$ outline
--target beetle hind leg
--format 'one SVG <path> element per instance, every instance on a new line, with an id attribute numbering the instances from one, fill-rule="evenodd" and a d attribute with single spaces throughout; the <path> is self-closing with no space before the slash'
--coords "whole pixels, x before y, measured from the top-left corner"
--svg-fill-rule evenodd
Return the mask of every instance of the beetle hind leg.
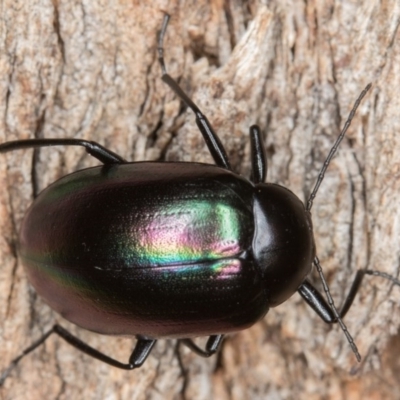
<path id="1" fill-rule="evenodd" d="M 206 357 L 206 358 L 211 356 L 217 352 L 221 344 L 223 339 L 223 335 L 211 335 L 208 340 L 206 346 L 205 350 L 202 349 L 193 342 L 193 340 L 189 339 L 180 339 L 180 341 L 198 355 L 202 357 Z"/>
<path id="2" fill-rule="evenodd" d="M 40 346 L 54 333 L 58 335 L 75 348 L 90 356 L 110 365 L 121 369 L 130 370 L 141 367 L 147 358 L 156 342 L 156 340 L 147 338 L 139 335 L 137 342 L 129 359 L 129 363 L 122 363 L 114 359 L 95 349 L 79 339 L 61 326 L 57 324 L 40 338 L 30 346 L 24 350 L 21 354 L 12 361 L 5 371 L 0 374 L 0 388 L 10 374 L 12 370 L 16 367 L 20 360 Z"/>

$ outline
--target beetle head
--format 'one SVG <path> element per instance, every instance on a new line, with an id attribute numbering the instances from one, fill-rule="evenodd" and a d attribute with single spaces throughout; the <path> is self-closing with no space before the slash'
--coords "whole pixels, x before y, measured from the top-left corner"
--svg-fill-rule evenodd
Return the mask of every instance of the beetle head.
<path id="1" fill-rule="evenodd" d="M 315 246 L 312 228 L 311 215 L 305 208 L 300 199 L 289 190 L 279 185 L 261 183 L 256 185 L 254 200 L 255 233 L 253 241 L 253 252 L 255 261 L 262 272 L 270 307 L 277 306 L 289 298 L 300 286 L 311 269 L 313 259 L 315 255 Z"/>

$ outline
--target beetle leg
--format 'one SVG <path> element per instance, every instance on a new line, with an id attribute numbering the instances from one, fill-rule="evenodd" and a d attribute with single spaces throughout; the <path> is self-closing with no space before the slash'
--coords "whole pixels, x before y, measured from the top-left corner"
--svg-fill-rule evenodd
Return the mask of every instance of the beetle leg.
<path id="1" fill-rule="evenodd" d="M 383 277 L 400 286 L 400 281 L 397 279 L 387 274 L 381 272 L 370 270 L 360 270 L 358 271 L 343 305 L 339 313 L 335 306 L 327 284 L 323 275 L 321 267 L 319 263 L 318 257 L 314 257 L 314 263 L 320 275 L 324 290 L 328 300 L 328 304 L 317 290 L 309 281 L 305 280 L 298 290 L 298 291 L 303 298 L 324 321 L 328 323 L 339 323 L 358 361 L 360 362 L 361 358 L 356 345 L 352 337 L 342 319 L 350 308 L 358 291 L 359 291 L 363 279 L 366 273 L 367 274 Z"/>
<path id="2" fill-rule="evenodd" d="M 53 328 L 47 332 L 39 339 L 30 346 L 23 351 L 20 355 L 13 360 L 11 362 L 5 371 L 2 372 L 0 376 L 0 388 L 4 383 L 4 382 L 7 378 L 13 369 L 16 367 L 20 360 L 30 353 L 38 347 L 45 342 L 45 341 L 53 332 Z"/>
<path id="3" fill-rule="evenodd" d="M 149 355 L 152 348 L 157 340 L 140 338 L 137 342 L 135 347 L 129 359 L 129 363 L 125 364 L 118 361 L 104 354 L 93 348 L 70 333 L 59 325 L 55 325 L 53 328 L 53 332 L 57 334 L 74 347 L 92 357 L 118 368 L 130 370 L 142 366 L 148 355 Z"/>
<path id="4" fill-rule="evenodd" d="M 228 158 L 225 150 L 220 140 L 206 117 L 197 106 L 186 94 L 179 85 L 167 72 L 164 59 L 164 54 L 163 41 L 170 16 L 165 14 L 161 30 L 159 34 L 158 47 L 159 61 L 162 71 L 162 79 L 181 99 L 194 113 L 196 118 L 196 123 L 200 131 L 217 166 L 231 170 Z"/>
<path id="5" fill-rule="evenodd" d="M 298 292 L 306 302 L 323 321 L 327 323 L 334 323 L 336 322 L 334 314 L 331 308 L 328 304 L 323 296 L 308 280 L 305 280 L 301 286 L 299 287 Z"/>
<path id="6" fill-rule="evenodd" d="M 261 135 L 260 128 L 256 125 L 250 127 L 251 152 L 252 170 L 251 178 L 252 182 L 256 184 L 264 182 L 267 172 L 267 163 L 265 155 L 265 151 Z"/>
<path id="7" fill-rule="evenodd" d="M 205 350 L 202 349 L 193 342 L 193 340 L 189 339 L 180 339 L 182 343 L 186 345 L 188 347 L 194 352 L 198 355 L 202 357 L 209 357 L 216 353 L 218 350 L 223 339 L 223 335 L 211 335 L 208 340 L 206 346 Z"/>
<path id="8" fill-rule="evenodd" d="M 298 290 L 299 293 L 307 303 L 321 318 L 325 323 L 334 323 L 338 322 L 332 310 L 320 292 L 307 280 L 305 280 Z M 386 279 L 399 286 L 400 286 L 400 280 L 397 279 L 385 273 L 373 270 L 358 270 L 352 284 L 347 296 L 346 297 L 339 313 L 340 318 L 343 318 L 349 310 L 360 288 L 365 275 L 379 276 Z"/>
<path id="9" fill-rule="evenodd" d="M 106 164 L 112 164 L 125 163 L 126 161 L 120 156 L 97 143 L 92 141 L 88 141 L 80 139 L 54 139 L 31 139 L 11 141 L 0 144 L 0 153 L 27 148 L 31 148 L 62 145 L 69 146 L 83 146 L 89 154 L 93 156 L 103 163 Z"/>
<path id="10" fill-rule="evenodd" d="M 0 386 L 2 386 L 5 380 L 9 375 L 12 370 L 16 367 L 20 360 L 33 351 L 47 340 L 52 333 L 56 333 L 58 335 L 74 347 L 90 356 L 115 367 L 127 370 L 131 370 L 142 366 L 156 342 L 156 340 L 142 337 L 139 338 L 127 364 L 122 363 L 98 351 L 76 337 L 59 325 L 56 324 L 39 339 L 23 351 L 21 355 L 20 355 L 11 362 L 9 366 L 0 376 Z"/>

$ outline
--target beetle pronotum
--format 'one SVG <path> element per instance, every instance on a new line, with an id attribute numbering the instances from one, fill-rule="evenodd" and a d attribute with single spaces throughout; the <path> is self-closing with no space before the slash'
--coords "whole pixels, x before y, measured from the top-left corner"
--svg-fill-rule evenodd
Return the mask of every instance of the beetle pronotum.
<path id="1" fill-rule="evenodd" d="M 297 291 L 314 311 L 327 323 L 339 322 L 359 360 L 361 356 L 341 319 L 349 309 L 366 274 L 382 276 L 399 285 L 398 279 L 370 269 L 358 271 L 340 313 L 335 308 L 316 256 L 310 213 L 314 199 L 329 164 L 349 126 L 359 104 L 371 85 L 362 91 L 324 164 L 306 206 L 289 190 L 279 185 L 264 183 L 267 167 L 259 128 L 255 125 L 250 128 L 252 163 L 251 181 L 233 173 L 223 146 L 206 117 L 167 72 L 163 54 L 163 41 L 169 18 L 166 14 L 160 34 L 158 51 L 163 80 L 195 114 L 197 125 L 216 164 L 143 162 L 131 163 L 97 143 L 78 139 L 38 139 L 7 142 L 0 145 L 0 152 L 43 146 L 81 146 L 104 165 L 79 171 L 61 178 L 39 194 L 26 214 L 20 232 L 19 253 L 31 283 L 49 305 L 68 320 L 91 331 L 111 335 L 132 335 L 137 337 L 137 343 L 127 363 L 122 363 L 92 348 L 57 324 L 16 358 L 2 374 L 0 385 L 22 358 L 46 341 L 51 334 L 55 333 L 79 350 L 112 366 L 130 370 L 141 366 L 149 355 L 158 338 L 175 337 L 200 356 L 209 357 L 217 351 L 224 334 L 249 327 L 266 315 L 269 309 L 282 303 Z M 328 299 L 328 303 L 307 278 L 313 262 L 318 270 Z M 197 336 L 209 336 L 205 349 L 201 349 L 191 339 Z"/>

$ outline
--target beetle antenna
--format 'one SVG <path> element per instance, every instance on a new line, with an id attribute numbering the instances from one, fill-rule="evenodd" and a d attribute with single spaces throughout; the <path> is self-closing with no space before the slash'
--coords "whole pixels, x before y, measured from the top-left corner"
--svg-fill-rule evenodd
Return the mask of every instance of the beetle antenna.
<path id="1" fill-rule="evenodd" d="M 360 94 L 355 103 L 349 115 L 343 128 L 334 145 L 331 149 L 318 176 L 318 178 L 313 190 L 308 200 L 306 210 L 309 211 L 312 209 L 313 201 L 322 182 L 326 171 L 343 138 L 349 127 L 360 103 L 368 91 L 372 87 L 370 82 Z"/>
<path id="2" fill-rule="evenodd" d="M 390 281 L 394 284 L 400 286 L 400 280 L 391 275 L 388 274 L 384 272 L 373 270 L 365 270 L 365 274 L 381 277 Z"/>
<path id="3" fill-rule="evenodd" d="M 325 175 L 327 169 L 341 142 L 348 129 L 361 102 L 372 85 L 370 82 L 360 94 L 355 103 L 346 121 L 344 126 L 329 153 L 318 176 L 317 181 L 307 202 L 306 211 L 310 211 L 313 205 L 314 200 Z M 357 347 L 352 337 L 342 319 L 335 305 L 321 267 L 318 257 L 314 257 L 314 264 L 318 272 L 323 285 L 324 290 L 328 300 L 328 303 L 332 310 L 336 319 L 345 335 L 358 361 L 361 362 L 361 357 Z M 384 277 L 383 275 L 379 275 Z"/>
<path id="4" fill-rule="evenodd" d="M 356 357 L 358 362 L 362 361 L 361 360 L 361 356 L 356 345 L 354 341 L 346 326 L 341 318 L 332 298 L 320 264 L 319 260 L 317 256 L 315 256 L 314 261 L 314 265 L 315 265 L 321 279 L 323 286 L 325 292 L 328 300 L 328 303 L 332 310 L 336 319 L 345 335 L 352 349 L 352 350 Z"/>

